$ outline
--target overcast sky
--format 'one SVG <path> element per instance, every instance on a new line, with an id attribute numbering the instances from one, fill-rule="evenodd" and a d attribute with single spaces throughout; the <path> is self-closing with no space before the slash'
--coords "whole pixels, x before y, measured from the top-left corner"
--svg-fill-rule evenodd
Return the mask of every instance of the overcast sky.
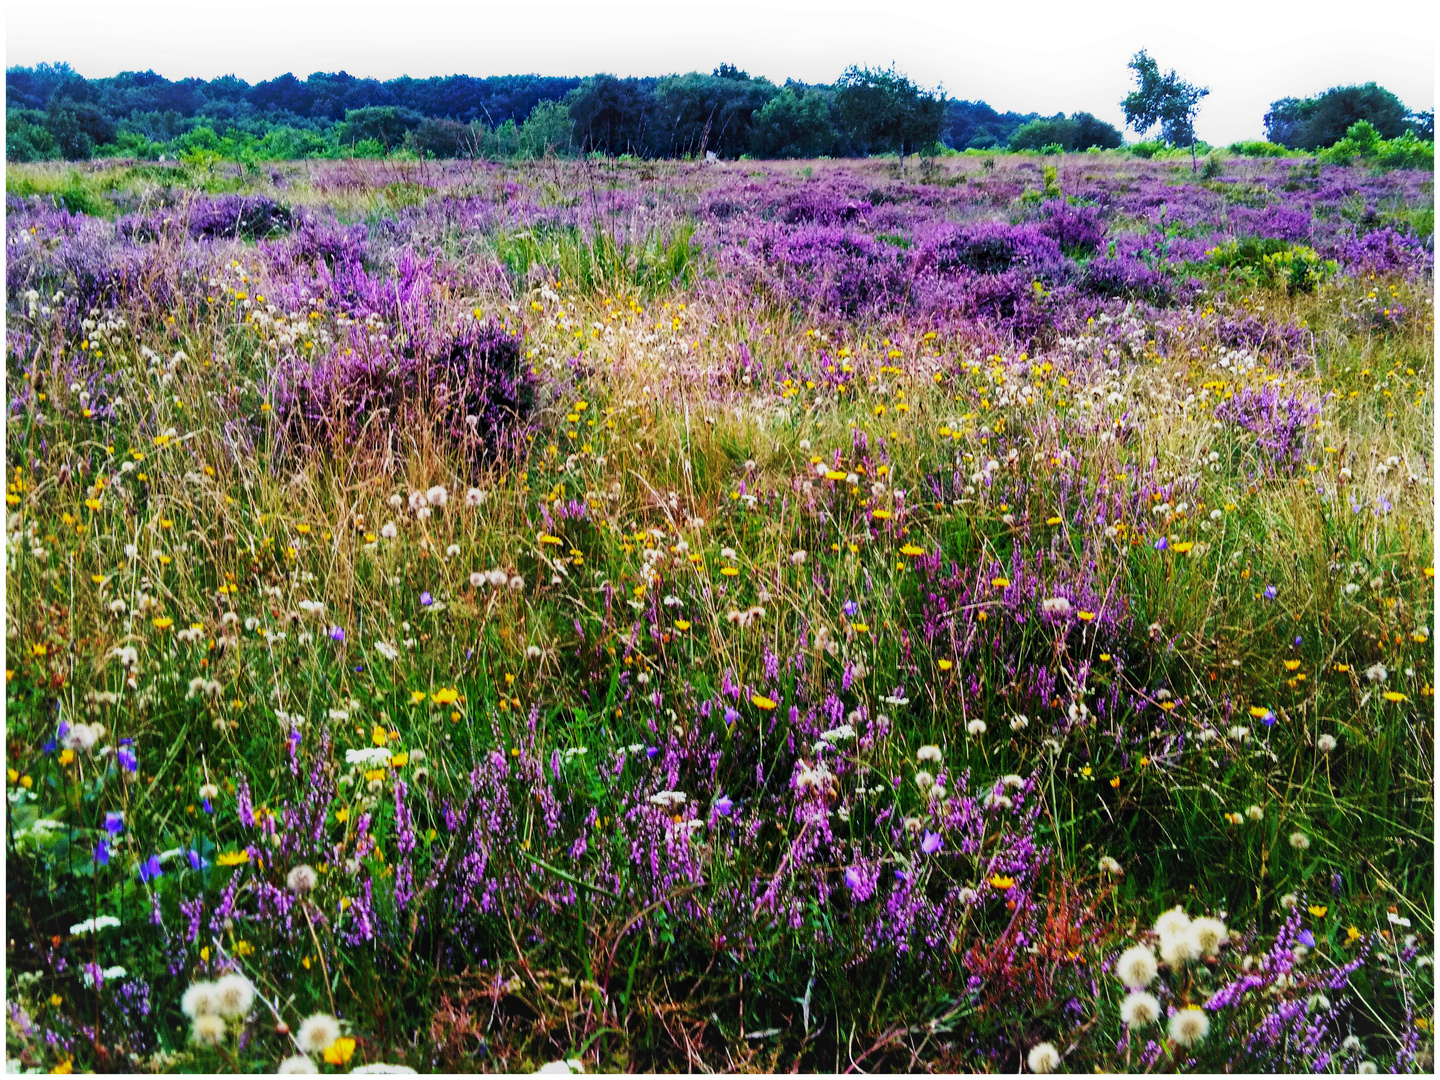
<path id="1" fill-rule="evenodd" d="M 1338 84 L 1378 80 L 1414 110 L 1434 107 L 1435 0 L 1395 0 L 1382 6 L 1265 0 L 1214 0 L 1173 5 L 1155 0 L 948 2 L 909 0 L 741 0 L 708 4 L 669 0 L 558 0 L 457 4 L 433 0 L 344 3 L 264 0 L 231 3 L 188 0 L 70 0 L 7 5 L 7 66 L 65 60 L 87 78 L 149 68 L 169 77 L 236 75 L 252 83 L 290 71 L 302 77 L 319 70 L 377 77 L 520 73 L 650 75 L 711 69 L 725 62 L 778 81 L 832 82 L 848 64 L 897 65 L 917 81 L 1004 110 L 1047 113 L 1087 110 L 1118 125 L 1124 120 L 1117 103 L 1131 87 L 1126 61 L 1140 47 L 1189 80 L 1212 88 L 1198 115 L 1197 134 L 1215 144 L 1262 136 L 1262 116 L 1274 98 L 1307 95 Z"/>

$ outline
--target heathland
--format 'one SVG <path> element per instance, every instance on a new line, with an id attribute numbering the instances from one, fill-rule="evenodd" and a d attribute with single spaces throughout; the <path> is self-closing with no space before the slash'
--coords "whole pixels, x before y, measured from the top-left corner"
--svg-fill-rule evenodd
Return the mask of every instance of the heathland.
<path id="1" fill-rule="evenodd" d="M 1104 154 L 938 158 L 904 173 L 892 162 L 309 162 L 245 168 L 205 162 L 11 166 L 7 206 L 6 455 L 7 1054 L 29 1068 L 170 1070 L 553 1069 L 1424 1071 L 1433 1065 L 1433 173 L 1214 156 L 1205 165 Z"/>

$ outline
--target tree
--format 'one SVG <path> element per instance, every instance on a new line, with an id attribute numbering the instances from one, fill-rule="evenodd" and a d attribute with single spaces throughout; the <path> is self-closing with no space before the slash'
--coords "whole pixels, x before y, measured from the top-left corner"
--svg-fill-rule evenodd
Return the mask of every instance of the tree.
<path id="1" fill-rule="evenodd" d="M 65 158 L 72 160 L 86 159 L 92 156 L 96 148 L 114 141 L 117 129 L 113 120 L 105 114 L 101 108 L 92 102 L 57 96 L 51 99 L 45 124 Z"/>
<path id="2" fill-rule="evenodd" d="M 944 92 L 924 90 L 892 66 L 887 71 L 852 66 L 844 72 L 837 84 L 835 103 L 840 122 L 853 143 L 865 153 L 890 150 L 899 152 L 902 170 L 905 154 L 931 148 L 938 143 L 946 112 Z"/>
<path id="3" fill-rule="evenodd" d="M 379 142 L 387 155 L 402 144 L 407 132 L 420 124 L 423 118 L 417 113 L 411 110 L 386 106 L 375 106 L 358 109 L 346 110 L 341 142 L 353 144 L 369 139 Z"/>
<path id="4" fill-rule="evenodd" d="M 1162 76 L 1155 61 L 1143 48 L 1133 57 L 1128 66 L 1134 72 L 1138 87 L 1121 102 L 1128 126 L 1142 136 L 1152 128 L 1159 124 L 1162 139 L 1173 146 L 1189 145 L 1192 156 L 1192 172 L 1196 167 L 1194 120 L 1201 100 L 1209 94 L 1209 88 L 1197 86 L 1182 80 L 1174 70 Z"/>
<path id="5" fill-rule="evenodd" d="M 832 120 L 830 103 L 822 93 L 813 89 L 804 91 L 803 96 L 788 86 L 753 114 L 751 129 L 751 153 L 760 158 L 811 158 L 833 153 L 839 135 Z"/>
<path id="6" fill-rule="evenodd" d="M 653 138 L 657 152 L 666 156 L 702 155 L 711 150 L 722 157 L 735 158 L 749 148 L 752 116 L 779 91 L 766 80 L 690 73 L 661 79 L 652 93 L 655 114 Z"/>
<path id="7" fill-rule="evenodd" d="M 655 80 L 621 79 L 609 74 L 601 74 L 585 79 L 565 100 L 572 123 L 575 142 L 582 152 L 600 151 L 611 155 L 625 153 L 647 154 L 651 134 L 653 104 L 651 92 Z"/>
<path id="8" fill-rule="evenodd" d="M 1318 96 L 1304 99 L 1284 98 L 1273 103 L 1264 118 L 1267 140 L 1296 149 L 1320 149 L 1331 146 L 1343 139 L 1351 126 L 1365 120 L 1385 139 L 1395 138 L 1412 125 L 1401 99 L 1372 81 L 1366 84 L 1331 88 Z"/>
<path id="9" fill-rule="evenodd" d="M 1053 118 L 1032 120 L 1018 127 L 1010 136 L 1008 145 L 1011 150 L 1038 150 L 1051 145 L 1057 145 L 1070 152 L 1084 150 L 1093 146 L 1108 149 L 1120 146 L 1123 138 L 1118 130 L 1088 113 L 1082 112 L 1068 119 L 1062 113 Z"/>
<path id="10" fill-rule="evenodd" d="M 551 154 L 558 156 L 568 156 L 573 153 L 572 124 L 568 108 L 562 101 L 548 100 L 536 104 L 520 129 L 519 138 L 522 157 L 538 158 Z"/>

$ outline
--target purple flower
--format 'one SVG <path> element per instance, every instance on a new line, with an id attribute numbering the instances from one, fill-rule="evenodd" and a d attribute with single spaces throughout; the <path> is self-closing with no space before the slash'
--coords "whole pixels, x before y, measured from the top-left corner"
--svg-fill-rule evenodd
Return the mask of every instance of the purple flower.
<path id="1" fill-rule="evenodd" d="M 1308 930 L 1303 930 L 1296 936 L 1300 943 L 1311 948 L 1315 947 L 1316 941 L 1312 932 Z"/>
<path id="2" fill-rule="evenodd" d="M 138 771 L 138 760 L 136 754 L 129 748 L 123 746 L 117 750 L 116 757 L 118 762 L 125 771 L 133 774 Z"/>
<path id="3" fill-rule="evenodd" d="M 1275 714 L 1272 710 L 1266 710 L 1261 719 L 1266 726 L 1273 726 L 1276 722 L 1277 718 Z"/>
<path id="4" fill-rule="evenodd" d="M 332 626 L 329 633 L 330 638 L 337 642 L 344 642 L 345 638 L 345 634 L 343 628 L 336 626 Z"/>
<path id="5" fill-rule="evenodd" d="M 733 809 L 733 801 L 726 795 L 722 794 L 714 803 L 714 808 L 717 813 L 723 816 L 729 816 Z"/>
<path id="6" fill-rule="evenodd" d="M 202 801 L 202 809 L 207 814 L 214 814 L 214 809 L 211 800 L 206 796 Z"/>
<path id="7" fill-rule="evenodd" d="M 863 884 L 863 878 L 859 871 L 853 867 L 845 869 L 844 875 L 844 879 L 847 886 L 852 892 L 859 890 Z"/>
<path id="8" fill-rule="evenodd" d="M 647 746 L 646 751 L 647 757 L 652 759 L 659 754 L 659 748 L 655 746 Z"/>
<path id="9" fill-rule="evenodd" d="M 124 812 L 106 812 L 104 819 L 104 829 L 112 836 L 118 836 L 124 829 Z"/>
<path id="10" fill-rule="evenodd" d="M 942 837 L 937 833 L 926 830 L 921 845 L 921 851 L 925 854 L 932 854 L 938 851 L 941 847 L 943 843 Z"/>
<path id="11" fill-rule="evenodd" d="M 731 707 L 726 707 L 724 715 L 724 720 L 727 725 L 733 725 L 739 718 L 739 713 Z"/>
<path id="12" fill-rule="evenodd" d="M 858 605 L 852 600 L 847 600 L 843 606 L 843 611 L 848 617 L 852 617 L 856 615 L 858 611 Z"/>
<path id="13" fill-rule="evenodd" d="M 1168 540 L 1166 537 L 1162 537 L 1154 542 L 1154 549 L 1162 551 L 1168 549 Z"/>
<path id="14" fill-rule="evenodd" d="M 142 863 L 138 871 L 140 880 L 145 883 L 160 878 L 164 873 L 157 855 L 153 854 Z"/>
<path id="15" fill-rule="evenodd" d="M 94 858 L 96 862 L 102 865 L 108 865 L 110 858 L 110 850 L 108 841 L 101 839 L 97 845 Z"/>
<path id="16" fill-rule="evenodd" d="M 430 606 L 433 602 L 433 596 L 427 591 L 423 591 L 420 596 L 420 601 L 423 606 Z"/>
<path id="17" fill-rule="evenodd" d="M 186 852 L 192 869 L 197 871 L 210 865 L 209 861 L 200 856 L 198 852 L 192 848 Z"/>
<path id="18" fill-rule="evenodd" d="M 1294 639 L 1294 644 L 1296 648 L 1300 647 L 1303 643 L 1303 638 L 1297 635 Z"/>
<path id="19" fill-rule="evenodd" d="M 1267 599 L 1275 599 L 1278 594 L 1278 590 L 1276 586 L 1269 584 L 1263 592 L 1263 596 Z"/>

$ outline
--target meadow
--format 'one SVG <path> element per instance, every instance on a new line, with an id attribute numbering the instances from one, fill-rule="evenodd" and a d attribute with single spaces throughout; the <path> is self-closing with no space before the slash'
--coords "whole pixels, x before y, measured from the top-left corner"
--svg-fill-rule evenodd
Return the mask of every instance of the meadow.
<path id="1" fill-rule="evenodd" d="M 1432 1071 L 1434 1062 L 1433 173 L 1274 160 L 1149 161 L 1108 153 L 807 162 L 367 162 L 11 165 L 6 184 L 6 1056 L 30 1071 Z"/>

